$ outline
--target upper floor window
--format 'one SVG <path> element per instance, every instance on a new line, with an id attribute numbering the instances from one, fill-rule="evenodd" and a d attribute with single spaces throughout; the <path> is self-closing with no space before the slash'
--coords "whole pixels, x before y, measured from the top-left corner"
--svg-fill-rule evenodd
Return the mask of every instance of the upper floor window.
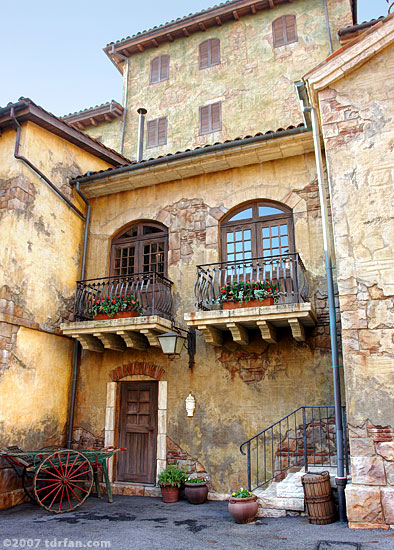
<path id="1" fill-rule="evenodd" d="M 221 101 L 208 105 L 199 108 L 199 131 L 200 135 L 210 133 L 221 130 L 222 126 Z"/>
<path id="2" fill-rule="evenodd" d="M 201 43 L 199 47 L 199 68 L 202 69 L 215 65 L 220 64 L 220 40 L 216 38 L 212 38 L 214 39 L 209 39 Z"/>
<path id="3" fill-rule="evenodd" d="M 262 202 L 255 202 L 239 208 L 228 215 L 221 224 L 222 252 L 222 261 L 242 261 L 260 257 L 267 258 L 273 256 L 279 256 L 288 254 L 294 251 L 294 243 L 292 217 L 292 211 L 284 205 L 267 201 Z"/>
<path id="4" fill-rule="evenodd" d="M 167 80 L 169 77 L 169 59 L 170 59 L 169 55 L 162 55 L 152 59 L 150 66 L 150 84 L 152 84 Z"/>
<path id="5" fill-rule="evenodd" d="M 296 15 L 285 15 L 275 20 L 272 24 L 273 42 L 274 47 L 278 47 L 295 42 L 297 42 Z"/>
<path id="6" fill-rule="evenodd" d="M 166 227 L 156 222 L 145 221 L 135 224 L 129 227 L 114 238 L 111 244 L 111 253 L 110 276 L 132 275 L 140 273 L 156 272 L 166 277 L 167 269 L 168 232 Z"/>
<path id="7" fill-rule="evenodd" d="M 147 147 L 153 147 L 167 144 L 167 117 L 162 117 L 147 122 Z"/>

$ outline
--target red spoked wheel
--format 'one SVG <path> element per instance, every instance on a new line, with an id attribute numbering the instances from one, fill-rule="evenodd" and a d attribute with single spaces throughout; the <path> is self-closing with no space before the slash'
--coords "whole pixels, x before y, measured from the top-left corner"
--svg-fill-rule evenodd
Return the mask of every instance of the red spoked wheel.
<path id="1" fill-rule="evenodd" d="M 84 502 L 89 495 L 91 491 L 93 483 L 93 472 L 92 467 L 88 459 L 80 452 L 73 450 L 59 450 L 48 456 L 42 462 L 37 470 L 34 480 L 34 492 L 38 503 L 47 510 L 54 513 L 65 513 L 76 509 Z"/>

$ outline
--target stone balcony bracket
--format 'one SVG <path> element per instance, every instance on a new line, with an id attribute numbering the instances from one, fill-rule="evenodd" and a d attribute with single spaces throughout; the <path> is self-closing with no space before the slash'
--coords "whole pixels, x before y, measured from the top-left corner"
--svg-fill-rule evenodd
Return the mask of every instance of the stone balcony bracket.
<path id="1" fill-rule="evenodd" d="M 84 350 L 103 353 L 106 349 L 123 352 L 128 348 L 144 350 L 151 346 L 161 349 L 157 336 L 171 331 L 171 321 L 158 315 L 140 317 L 113 319 L 94 321 L 70 322 L 62 323 L 60 327 L 64 335 L 67 335 L 78 340 Z"/>
<path id="2" fill-rule="evenodd" d="M 269 343 L 279 343 L 281 328 L 290 327 L 293 338 L 299 342 L 305 342 L 305 328 L 316 326 L 316 315 L 310 303 L 294 303 L 292 304 L 282 304 L 270 306 L 244 308 L 229 310 L 215 310 L 186 313 L 184 317 L 187 326 L 200 330 L 203 334 L 207 343 L 219 347 L 223 345 L 223 336 L 226 331 L 230 333 L 234 342 L 244 346 L 249 344 L 249 330 L 259 330 L 263 340 Z"/>

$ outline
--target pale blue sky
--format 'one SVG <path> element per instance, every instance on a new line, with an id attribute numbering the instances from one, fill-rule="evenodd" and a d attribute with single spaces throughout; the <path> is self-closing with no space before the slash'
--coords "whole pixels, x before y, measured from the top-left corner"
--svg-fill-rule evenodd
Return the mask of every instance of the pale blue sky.
<path id="1" fill-rule="evenodd" d="M 4 106 L 10 101 L 15 101 L 22 95 L 31 99 L 56 115 L 61 115 L 113 99 L 122 100 L 122 77 L 101 49 L 108 43 L 165 22 L 212 6 L 216 0 L 151 0 L 149 4 L 134 0 L 112 3 L 105 0 L 69 0 L 65 2 L 50 0 L 2 0 L 2 28 L 0 38 L 0 66 L 1 70 L 0 105 Z M 385 0 L 358 0 L 360 22 L 387 14 L 388 6 Z"/>

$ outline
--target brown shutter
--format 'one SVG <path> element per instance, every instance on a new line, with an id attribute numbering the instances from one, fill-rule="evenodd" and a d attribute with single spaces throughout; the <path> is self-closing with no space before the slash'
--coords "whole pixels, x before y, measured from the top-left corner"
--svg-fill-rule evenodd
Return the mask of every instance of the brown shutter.
<path id="1" fill-rule="evenodd" d="M 285 44 L 284 27 L 284 22 L 283 17 L 281 17 L 277 19 L 272 23 L 273 43 L 274 47 L 279 47 Z"/>
<path id="2" fill-rule="evenodd" d="M 208 106 L 200 107 L 200 134 L 210 133 L 210 105 L 206 105 Z"/>
<path id="3" fill-rule="evenodd" d="M 199 49 L 199 67 L 200 69 L 207 68 L 209 65 L 209 40 L 207 40 L 200 44 Z"/>
<path id="4" fill-rule="evenodd" d="M 163 55 L 161 56 L 160 57 L 160 81 L 168 80 L 169 76 L 169 55 Z"/>
<path id="5" fill-rule="evenodd" d="M 167 117 L 163 117 L 159 119 L 158 120 L 158 145 L 165 145 L 167 142 Z"/>
<path id="6" fill-rule="evenodd" d="M 150 74 L 150 84 L 151 84 L 159 82 L 160 70 L 160 57 L 156 57 L 151 61 Z"/>
<path id="7" fill-rule="evenodd" d="M 147 122 L 147 147 L 152 147 L 156 145 L 157 143 L 157 135 L 158 119 L 156 119 Z"/>
<path id="8" fill-rule="evenodd" d="M 221 130 L 221 102 L 211 104 L 211 130 L 212 132 Z"/>
<path id="9" fill-rule="evenodd" d="M 210 39 L 210 55 L 211 53 L 210 65 L 215 65 L 220 64 L 220 40 L 215 38 L 214 39 Z"/>
<path id="10" fill-rule="evenodd" d="M 297 40 L 296 23 L 296 17 L 293 15 L 286 15 L 285 17 L 284 15 L 285 22 L 284 26 L 285 28 L 285 36 L 286 34 L 285 43 L 287 44 L 298 41 Z"/>

